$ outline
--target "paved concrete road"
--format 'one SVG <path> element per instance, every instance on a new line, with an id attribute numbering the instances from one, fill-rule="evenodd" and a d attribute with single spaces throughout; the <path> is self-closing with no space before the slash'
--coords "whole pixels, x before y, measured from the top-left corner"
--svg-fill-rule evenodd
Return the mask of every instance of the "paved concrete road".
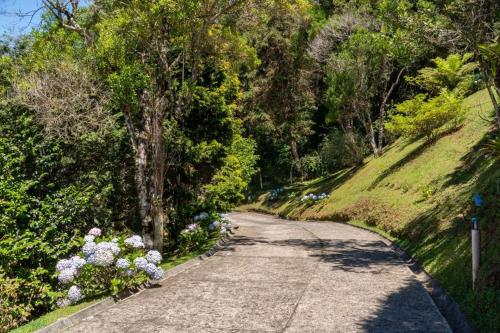
<path id="1" fill-rule="evenodd" d="M 343 224 L 320 222 L 296 222 L 280 220 L 260 214 L 235 213 L 230 215 L 234 223 L 240 226 L 227 248 L 186 271 L 163 281 L 161 287 L 150 289 L 116 304 L 99 314 L 88 318 L 67 331 L 71 332 L 299 332 L 452 332 L 424 289 L 416 280 L 412 273 L 389 247 L 377 235 Z"/>

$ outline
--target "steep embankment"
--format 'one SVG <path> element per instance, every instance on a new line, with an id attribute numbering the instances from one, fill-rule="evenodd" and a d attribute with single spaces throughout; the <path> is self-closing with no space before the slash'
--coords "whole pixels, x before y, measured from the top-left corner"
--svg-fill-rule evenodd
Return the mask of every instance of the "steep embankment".
<path id="1" fill-rule="evenodd" d="M 297 219 L 349 221 L 355 224 L 366 224 L 393 237 L 423 265 L 427 271 L 440 281 L 467 314 L 483 332 L 496 332 L 500 330 L 499 315 L 500 252 L 499 207 L 500 167 L 480 149 L 491 134 L 491 105 L 487 93 L 483 90 L 467 98 L 464 105 L 469 110 L 463 127 L 433 142 L 399 140 L 389 147 L 380 159 L 368 158 L 362 167 L 341 171 L 333 175 L 286 187 L 276 200 L 271 200 L 268 193 L 261 194 L 255 202 L 241 207 L 242 210 L 257 210 Z M 482 263 L 478 291 L 471 292 L 471 279 L 469 221 L 471 216 L 477 213 L 480 217 L 482 248 Z M 300 201 L 305 194 L 328 192 L 330 197 L 317 203 Z M 486 206 L 478 212 L 474 211 L 471 200 L 473 193 L 480 193 L 486 198 Z"/>

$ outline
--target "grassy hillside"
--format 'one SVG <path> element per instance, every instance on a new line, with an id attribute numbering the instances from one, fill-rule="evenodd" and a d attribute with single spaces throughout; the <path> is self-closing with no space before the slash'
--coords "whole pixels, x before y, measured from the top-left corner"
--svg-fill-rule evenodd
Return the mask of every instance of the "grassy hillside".
<path id="1" fill-rule="evenodd" d="M 256 201 L 240 208 L 244 210 L 257 210 L 297 219 L 344 221 L 369 225 L 395 239 L 418 260 L 423 264 L 427 271 L 441 282 L 468 315 L 483 332 L 500 332 L 499 314 L 500 256 L 499 204 L 500 167 L 481 150 L 482 145 L 491 135 L 491 106 L 487 93 L 483 90 L 467 98 L 463 105 L 469 109 L 464 127 L 433 142 L 399 140 L 389 147 L 380 159 L 368 158 L 361 167 L 341 171 L 333 175 L 289 186 L 275 200 L 271 200 L 268 193 L 261 193 Z M 470 237 L 469 222 L 472 215 L 477 213 L 480 218 L 482 246 L 482 265 L 478 292 L 471 292 Z M 300 201 L 304 194 L 328 192 L 331 197 L 316 203 Z M 486 207 L 479 212 L 475 212 L 471 201 L 472 193 L 480 193 L 486 198 Z"/>

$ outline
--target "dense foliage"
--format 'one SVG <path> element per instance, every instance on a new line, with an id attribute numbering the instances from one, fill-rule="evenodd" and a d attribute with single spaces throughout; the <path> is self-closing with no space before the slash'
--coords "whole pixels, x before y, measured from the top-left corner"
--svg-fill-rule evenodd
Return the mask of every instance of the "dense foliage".
<path id="1" fill-rule="evenodd" d="M 56 261 L 76 255 L 81 250 L 83 235 L 94 225 L 108 234 L 140 234 L 146 248 L 158 250 L 162 255 L 193 250 L 209 238 L 214 225 L 203 222 L 193 225 L 192 216 L 200 211 L 227 211 L 252 194 L 255 188 L 280 187 L 285 183 L 335 173 L 345 168 L 359 167 L 368 155 L 383 156 L 384 148 L 401 135 L 411 141 L 422 136 L 432 139 L 457 129 L 464 120 L 462 100 L 476 90 L 486 88 L 495 109 L 499 128 L 500 57 L 498 51 L 500 4 L 492 0 L 347 1 L 339 0 L 208 0 L 170 1 L 112 0 L 76 1 L 44 0 L 42 9 L 45 13 L 40 27 L 15 40 L 7 39 L 0 46 L 0 331 L 4 331 L 56 307 L 58 295 Z M 497 153 L 498 138 L 493 138 L 483 149 Z M 319 192 L 304 201 L 313 202 L 327 198 Z"/>

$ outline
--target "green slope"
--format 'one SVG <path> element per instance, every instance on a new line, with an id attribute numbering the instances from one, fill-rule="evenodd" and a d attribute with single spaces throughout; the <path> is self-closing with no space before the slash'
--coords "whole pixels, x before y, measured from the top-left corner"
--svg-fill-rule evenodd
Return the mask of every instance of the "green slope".
<path id="1" fill-rule="evenodd" d="M 380 159 L 368 158 L 362 167 L 342 171 L 330 176 L 316 179 L 287 187 L 277 200 L 271 201 L 268 193 L 261 194 L 255 202 L 239 208 L 245 210 L 258 210 L 296 219 L 348 221 L 368 225 L 396 240 L 418 260 L 424 265 L 425 269 L 441 282 L 468 315 L 483 332 L 499 332 L 500 234 L 498 226 L 500 213 L 499 204 L 500 169 L 498 164 L 481 150 L 483 144 L 492 134 L 491 118 L 492 108 L 487 93 L 484 89 L 467 98 L 464 105 L 469 109 L 464 127 L 429 144 L 421 140 L 415 142 L 399 140 L 389 147 Z M 471 215 L 476 214 L 480 216 L 482 244 L 482 262 L 479 291 L 471 292 L 469 223 Z M 304 194 L 330 192 L 330 198 L 314 203 L 305 203 L 300 200 Z M 486 199 L 487 207 L 476 213 L 471 200 L 472 193 L 481 193 Z"/>

